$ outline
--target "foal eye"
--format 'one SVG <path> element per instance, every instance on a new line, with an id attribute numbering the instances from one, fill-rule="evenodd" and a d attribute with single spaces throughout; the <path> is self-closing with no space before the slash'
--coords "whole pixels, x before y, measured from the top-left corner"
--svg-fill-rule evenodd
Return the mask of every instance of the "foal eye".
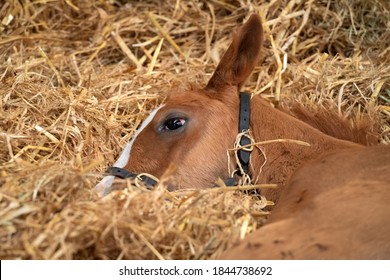
<path id="1" fill-rule="evenodd" d="M 165 121 L 164 125 L 164 129 L 167 130 L 176 130 L 183 126 L 185 124 L 186 120 L 182 118 L 172 118 Z"/>

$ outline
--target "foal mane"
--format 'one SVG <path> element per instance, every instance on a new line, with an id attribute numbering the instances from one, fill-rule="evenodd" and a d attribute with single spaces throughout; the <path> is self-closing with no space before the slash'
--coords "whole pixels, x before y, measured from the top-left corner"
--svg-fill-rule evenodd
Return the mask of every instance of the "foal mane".
<path id="1" fill-rule="evenodd" d="M 278 109 L 304 122 L 328 135 L 339 139 L 353 142 L 367 146 L 378 144 L 379 138 L 379 131 L 378 122 L 373 117 L 366 115 L 361 117 L 355 116 L 348 118 L 339 114 L 334 110 L 320 105 L 310 106 L 304 106 L 297 101 L 294 101 L 289 104 L 282 103 Z"/>

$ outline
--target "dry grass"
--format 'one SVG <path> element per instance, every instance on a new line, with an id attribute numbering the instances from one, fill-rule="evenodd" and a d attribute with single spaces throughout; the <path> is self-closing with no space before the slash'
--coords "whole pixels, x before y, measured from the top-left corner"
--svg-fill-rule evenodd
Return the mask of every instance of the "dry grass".
<path id="1" fill-rule="evenodd" d="M 263 218 L 259 201 L 243 194 L 221 188 L 194 192 L 167 193 L 162 187 L 150 192 L 129 188 L 101 199 L 92 190 L 105 167 L 113 163 L 122 148 L 148 113 L 160 104 L 169 88 L 184 83 L 205 84 L 230 41 L 232 31 L 252 12 L 258 11 L 265 22 L 266 40 L 261 60 L 246 88 L 272 101 L 288 103 L 295 98 L 307 106 L 326 105 L 349 117 L 367 113 L 379 118 L 382 142 L 390 142 L 390 4 L 385 0 L 301 1 L 224 1 L 128 1 L 78 1 L 74 0 L 34 1 L 6 0 L 0 10 L 0 259 L 201 259 L 218 258 L 220 253 L 239 239 L 261 225 Z"/>

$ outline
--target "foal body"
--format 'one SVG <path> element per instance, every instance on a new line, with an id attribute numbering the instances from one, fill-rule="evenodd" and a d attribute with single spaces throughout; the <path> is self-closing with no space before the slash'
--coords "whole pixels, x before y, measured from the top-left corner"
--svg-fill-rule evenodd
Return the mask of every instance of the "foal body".
<path id="1" fill-rule="evenodd" d="M 339 259 L 344 258 L 390 258 L 390 208 L 388 202 L 390 198 L 390 147 L 385 146 L 372 148 L 332 137 L 308 124 L 272 107 L 258 95 L 251 98 L 250 128 L 249 133 L 256 142 L 280 139 L 291 139 L 307 142 L 310 146 L 285 141 L 263 145 L 260 150 L 255 148 L 251 154 L 249 173 L 255 183 L 277 183 L 279 188 L 262 192 L 268 199 L 277 202 L 266 225 L 250 235 L 222 258 L 298 258 L 302 259 L 321 258 Z M 170 94 L 164 105 L 154 112 L 124 151 L 118 166 L 139 173 L 147 172 L 157 177 L 161 176 L 171 162 L 178 167 L 175 174 L 176 188 L 203 188 L 211 186 L 219 176 L 224 180 L 231 175 L 227 173 L 228 165 L 234 169 L 236 162 L 228 162 L 226 151 L 232 147 L 237 133 L 239 109 L 239 90 L 257 63 L 263 38 L 261 23 L 258 15 L 252 15 L 236 35 L 206 87 L 202 89 L 194 89 Z M 113 177 L 103 179 L 96 188 L 106 191 L 110 189 Z"/>
<path id="2" fill-rule="evenodd" d="M 390 155 L 390 146 L 379 146 L 369 148 L 362 147 L 333 152 L 305 164 L 297 170 L 290 180 L 265 225 L 245 238 L 242 242 L 224 253 L 220 258 L 227 259 L 390 259 L 390 175 L 389 171 Z"/>

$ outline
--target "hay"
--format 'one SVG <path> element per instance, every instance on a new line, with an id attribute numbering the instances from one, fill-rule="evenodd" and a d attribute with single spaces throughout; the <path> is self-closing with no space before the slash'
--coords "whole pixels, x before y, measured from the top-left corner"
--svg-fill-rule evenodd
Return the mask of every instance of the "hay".
<path id="1" fill-rule="evenodd" d="M 358 116 L 364 113 L 379 117 L 381 142 L 390 143 L 390 6 L 384 0 L 306 1 L 183 1 L 87 1 L 22 1 L 8 0 L 0 8 L 0 206 L 0 259 L 203 259 L 216 258 L 228 247 L 261 225 L 265 216 L 256 199 L 223 188 L 183 193 L 168 193 L 162 187 L 150 192 L 127 188 L 101 200 L 92 190 L 105 167 L 113 163 L 122 148 L 148 113 L 160 104 L 170 87 L 187 83 L 205 84 L 230 41 L 231 33 L 252 11 L 258 11 L 264 20 L 266 39 L 260 63 L 245 90 L 264 95 L 270 101 L 289 104 L 290 100 L 297 100 L 307 106 L 328 106 L 347 116 Z"/>

